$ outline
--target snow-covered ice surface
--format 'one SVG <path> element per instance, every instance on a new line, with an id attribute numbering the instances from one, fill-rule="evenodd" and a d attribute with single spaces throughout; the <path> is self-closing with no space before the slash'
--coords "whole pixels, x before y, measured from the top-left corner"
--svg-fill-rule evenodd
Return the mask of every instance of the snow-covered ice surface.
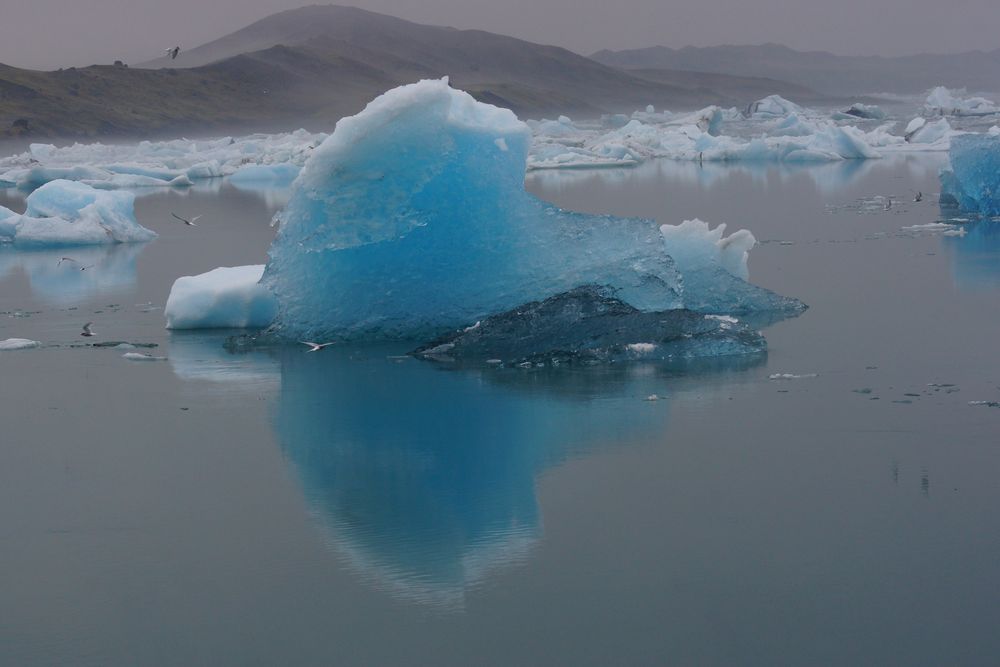
<path id="1" fill-rule="evenodd" d="M 714 313 L 765 311 L 800 312 L 801 303 L 746 284 L 746 254 L 754 239 L 747 231 L 723 238 L 723 230 L 696 221 L 661 229 L 652 221 L 570 213 L 535 199 L 524 190 L 525 162 L 531 139 L 530 129 L 509 111 L 480 103 L 467 94 L 450 88 L 446 80 L 430 80 L 388 91 L 358 115 L 341 120 L 333 134 L 313 152 L 294 185 L 290 204 L 277 216 L 281 223 L 262 282 L 278 297 L 279 314 L 270 332 L 282 338 L 309 339 L 421 338 L 464 327 L 487 316 L 589 285 L 596 285 L 640 311 L 662 311 L 686 307 Z M 713 283 L 725 287 L 712 294 L 705 287 Z"/>
<path id="2" fill-rule="evenodd" d="M 12 214 L 8 209 L 0 210 L 0 241 L 12 242 L 18 246 L 41 247 L 141 242 L 156 238 L 155 233 L 138 224 L 134 211 L 134 195 L 128 192 L 99 190 L 83 183 L 64 180 L 57 180 L 46 183 L 31 193 L 26 200 L 27 208 L 23 215 Z"/>
<path id="3" fill-rule="evenodd" d="M 971 134 L 955 138 L 952 143 L 949 155 L 951 168 L 941 173 L 942 197 L 955 201 L 961 210 L 985 216 L 1000 216 L 1000 135 L 991 134 Z"/>
<path id="4" fill-rule="evenodd" d="M 276 314 L 277 304 L 271 292 L 259 284 L 265 265 L 252 265 L 235 267 L 220 267 L 203 274 L 178 278 L 172 286 L 164 311 L 168 329 L 247 328 L 263 328 L 270 324 Z"/>

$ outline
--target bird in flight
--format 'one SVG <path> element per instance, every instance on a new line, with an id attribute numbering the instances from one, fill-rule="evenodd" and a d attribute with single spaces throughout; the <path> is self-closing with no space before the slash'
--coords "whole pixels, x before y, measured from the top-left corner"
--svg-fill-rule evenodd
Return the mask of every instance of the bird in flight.
<path id="1" fill-rule="evenodd" d="M 79 335 L 86 337 L 91 337 L 96 335 L 91 329 L 93 322 L 88 322 L 83 325 L 83 332 Z"/>
<path id="2" fill-rule="evenodd" d="M 184 218 L 174 213 L 171 213 L 171 216 L 189 226 L 198 226 L 194 223 L 202 216 L 200 215 L 192 217 L 194 218 L 188 219 Z"/>
<path id="3" fill-rule="evenodd" d="M 179 53 L 180 49 L 179 45 L 171 48 L 166 49 L 166 53 L 170 56 L 171 60 L 177 59 L 176 58 Z"/>
<path id="4" fill-rule="evenodd" d="M 61 266 L 61 264 L 65 261 L 71 262 L 75 264 L 79 264 L 78 260 L 68 257 L 63 257 L 58 261 L 57 266 Z M 88 265 L 84 266 L 80 266 L 80 271 L 84 271 L 95 266 L 96 265 Z"/>
<path id="5" fill-rule="evenodd" d="M 307 352 L 308 353 L 321 351 L 327 347 L 332 345 L 335 343 L 331 342 L 321 344 L 313 343 L 315 342 L 299 341 L 304 345 L 311 347 Z"/>

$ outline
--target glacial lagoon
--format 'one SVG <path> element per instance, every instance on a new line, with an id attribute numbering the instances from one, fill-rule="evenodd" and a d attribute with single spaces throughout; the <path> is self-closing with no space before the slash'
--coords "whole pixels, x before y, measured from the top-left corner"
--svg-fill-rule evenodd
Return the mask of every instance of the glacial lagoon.
<path id="1" fill-rule="evenodd" d="M 287 187 L 237 188 L 220 178 L 138 197 L 137 221 L 160 235 L 152 243 L 37 251 L 0 247 L 0 337 L 38 340 L 41 348 L 0 352 L 0 571 L 0 656 L 16 665 L 531 664 L 615 664 L 626 649 L 634 664 L 989 664 L 1000 651 L 995 507 L 1000 501 L 1000 357 L 993 352 L 1000 325 L 1000 232 L 995 221 L 961 222 L 961 236 L 922 226 L 958 216 L 938 206 L 939 174 L 947 155 L 925 154 L 809 165 L 697 163 L 654 159 L 629 169 L 530 172 L 528 192 L 565 209 L 678 223 L 691 217 L 751 230 L 758 240 L 749 264 L 751 282 L 810 305 L 805 314 L 764 328 L 768 352 L 685 364 L 637 363 L 580 368 L 458 368 L 405 356 L 410 345 L 344 345 L 313 354 L 294 346 L 240 352 L 225 344 L 230 331 L 167 332 L 162 310 L 173 279 L 223 266 L 261 264 L 274 235 L 270 217 L 287 201 Z M 125 360 L 128 349 L 93 344 L 124 341 L 162 361 Z M 23 192 L 0 189 L 0 205 L 23 211 Z M 195 229 L 178 224 L 170 214 L 203 216 Z M 83 272 L 58 261 L 67 254 L 89 268 Z M 89 320 L 98 337 L 79 336 Z"/>

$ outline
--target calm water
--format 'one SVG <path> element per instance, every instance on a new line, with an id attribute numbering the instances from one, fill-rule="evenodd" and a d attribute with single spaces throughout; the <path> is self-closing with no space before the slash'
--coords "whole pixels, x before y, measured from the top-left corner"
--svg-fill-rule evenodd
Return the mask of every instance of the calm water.
<path id="1" fill-rule="evenodd" d="M 630 171 L 532 174 L 529 190 L 564 207 L 677 222 L 690 216 L 750 229 L 762 243 L 751 255 L 751 280 L 809 303 L 807 314 L 767 329 L 768 356 L 672 369 L 640 365 L 607 369 L 458 372 L 396 357 L 400 346 L 334 349 L 313 356 L 296 349 L 233 355 L 221 348 L 225 333 L 168 334 L 161 309 L 174 278 L 220 266 L 263 262 L 273 231 L 267 224 L 283 193 L 241 191 L 222 184 L 138 199 L 139 221 L 162 235 L 145 246 L 25 254 L 0 248 L 0 338 L 33 337 L 46 348 L 0 354 L 0 663 L 14 665 L 646 664 L 709 665 L 993 665 L 1000 659 L 1000 535 L 995 514 L 1000 502 L 1000 410 L 968 402 L 1000 400 L 1000 224 L 983 222 L 961 238 L 901 231 L 940 218 L 935 195 L 913 204 L 911 189 L 936 194 L 939 157 L 796 168 L 650 164 Z M 121 350 L 80 347 L 79 327 L 90 319 L 101 339 L 157 344 L 163 362 L 126 362 Z M 170 212 L 204 216 L 195 229 L 171 223 Z M 67 254 L 95 267 L 83 273 L 55 265 Z M 864 203 L 878 194 L 900 198 L 890 211 Z M 24 203 L 8 192 L 0 203 L 19 210 Z M 770 381 L 775 372 L 812 377 Z"/>

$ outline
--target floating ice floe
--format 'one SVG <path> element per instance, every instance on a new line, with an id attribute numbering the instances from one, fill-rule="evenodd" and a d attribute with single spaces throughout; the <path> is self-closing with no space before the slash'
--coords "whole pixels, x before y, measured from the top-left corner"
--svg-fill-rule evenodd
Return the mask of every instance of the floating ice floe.
<path id="1" fill-rule="evenodd" d="M 41 343 L 33 340 L 20 338 L 10 338 L 5 340 L 0 341 L 0 351 L 9 351 L 29 349 L 40 347 Z"/>
<path id="2" fill-rule="evenodd" d="M 198 275 L 178 278 L 172 286 L 164 311 L 168 329 L 243 328 L 262 328 L 268 326 L 274 318 L 277 310 L 277 304 L 271 292 L 259 284 L 265 265 L 235 267 L 223 267 Z"/>
<path id="3" fill-rule="evenodd" d="M 0 241 L 12 242 L 19 246 L 43 247 L 138 242 L 151 240 L 158 235 L 137 223 L 134 212 L 134 194 L 127 192 L 109 192 L 96 189 L 83 183 L 56 179 L 31 192 L 26 201 L 27 207 L 23 215 L 14 214 L 6 209 L 0 210 Z"/>
<path id="4" fill-rule="evenodd" d="M 965 211 L 979 214 L 983 216 L 1000 216 L 1000 135 L 991 134 L 968 134 L 956 137 L 952 140 L 949 154 L 950 162 L 950 169 L 941 172 L 942 202 L 953 202 Z"/>
<path id="5" fill-rule="evenodd" d="M 966 89 L 950 90 L 942 86 L 938 86 L 930 91 L 923 108 L 925 113 L 932 116 L 984 116 L 996 114 L 1000 114 L 1000 109 L 994 101 L 981 97 L 966 97 Z"/>
<path id="6" fill-rule="evenodd" d="M 466 93 L 449 88 L 446 80 L 433 80 L 394 89 L 374 100 L 361 114 L 340 120 L 334 133 L 311 155 L 294 185 L 290 203 L 277 217 L 281 223 L 261 282 L 276 296 L 280 311 L 270 330 L 275 336 L 296 340 L 397 338 L 417 339 L 464 327 L 489 316 L 590 285 L 641 312 L 656 312 L 686 308 L 712 313 L 767 311 L 800 312 L 802 304 L 746 283 L 746 253 L 753 240 L 747 232 L 726 236 L 698 221 L 661 229 L 652 221 L 570 213 L 539 201 L 523 189 L 525 162 L 531 139 L 530 129 L 510 111 L 479 103 Z M 706 289 L 714 277 L 725 289 Z"/>

